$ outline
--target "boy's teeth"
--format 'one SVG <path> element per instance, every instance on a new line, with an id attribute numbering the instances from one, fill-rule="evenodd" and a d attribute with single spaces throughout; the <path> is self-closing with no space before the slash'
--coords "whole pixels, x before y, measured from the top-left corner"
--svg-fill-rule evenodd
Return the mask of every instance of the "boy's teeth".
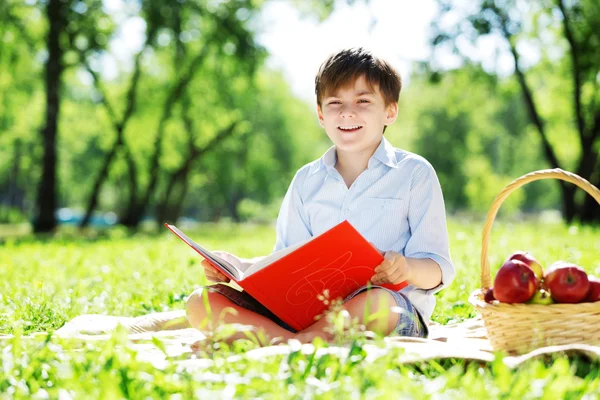
<path id="1" fill-rule="evenodd" d="M 361 127 L 362 126 L 348 126 L 344 127 L 340 127 L 340 129 L 344 130 L 348 130 L 357 129 Z"/>

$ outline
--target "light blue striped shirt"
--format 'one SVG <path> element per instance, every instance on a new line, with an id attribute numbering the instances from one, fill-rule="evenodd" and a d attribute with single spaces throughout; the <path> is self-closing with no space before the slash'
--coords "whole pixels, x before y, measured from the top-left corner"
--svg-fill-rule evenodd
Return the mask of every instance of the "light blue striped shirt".
<path id="1" fill-rule="evenodd" d="M 442 283 L 433 289 L 423 290 L 410 285 L 401 290 L 409 299 L 427 322 L 430 318 L 436 303 L 434 294 L 451 283 L 454 278 L 455 270 L 450 256 L 444 202 L 438 178 L 431 164 L 419 155 L 395 148 L 384 138 L 369 161 L 367 167 L 348 188 L 339 172 L 334 168 L 337 158 L 334 145 L 321 158 L 304 166 L 297 172 L 290 185 L 284 199 L 278 216 L 276 229 L 277 235 L 274 252 L 323 233 L 344 220 L 348 220 L 366 239 L 383 251 L 392 250 L 410 258 L 431 258 L 440 265 L 442 273 Z"/>

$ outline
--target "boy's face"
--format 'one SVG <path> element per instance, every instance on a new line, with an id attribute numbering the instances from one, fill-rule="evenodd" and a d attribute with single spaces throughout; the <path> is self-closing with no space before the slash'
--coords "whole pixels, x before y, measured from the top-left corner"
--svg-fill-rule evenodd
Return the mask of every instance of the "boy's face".
<path id="1" fill-rule="evenodd" d="M 340 89 L 335 93 L 326 93 L 322 101 L 322 107 L 316 107 L 320 123 L 338 150 L 350 153 L 369 151 L 374 152 L 381 141 L 384 127 L 394 122 L 398 113 L 398 106 L 396 102 L 386 105 L 377 85 L 370 89 L 364 76 L 360 76 L 354 83 Z"/>

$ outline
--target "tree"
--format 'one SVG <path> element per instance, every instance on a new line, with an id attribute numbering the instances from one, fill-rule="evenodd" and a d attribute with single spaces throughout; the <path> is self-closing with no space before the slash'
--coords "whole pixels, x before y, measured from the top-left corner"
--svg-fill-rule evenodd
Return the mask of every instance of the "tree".
<path id="1" fill-rule="evenodd" d="M 124 223 L 134 227 L 149 208 L 166 200 L 169 218 L 176 217 L 185 197 L 186 187 L 197 187 L 199 172 L 193 169 L 208 152 L 216 152 L 226 140 L 247 131 L 248 115 L 238 110 L 223 115 L 223 105 L 211 104 L 210 109 L 197 108 L 208 94 L 188 89 L 200 81 L 214 79 L 216 67 L 227 60 L 233 60 L 234 76 L 250 81 L 255 69 L 261 68 L 265 53 L 254 41 L 257 25 L 253 17 L 265 2 L 260 0 L 234 0 L 223 2 L 200 0 L 184 0 L 169 4 L 153 0 L 124 2 L 123 13 L 146 23 L 146 44 L 140 52 L 134 55 L 131 69 L 110 80 L 101 73 L 101 58 L 107 55 L 105 48 L 115 37 L 112 30 L 120 23 L 120 13 L 107 16 L 104 0 L 71 0 L 32 2 L 10 0 L 0 2 L 0 75 L 0 89 L 10 89 L 10 102 L 5 90 L 0 95 L 1 104 L 10 105 L 0 109 L 0 186 L 3 202 L 31 204 L 31 198 L 36 197 L 35 228 L 39 232 L 52 230 L 56 223 L 54 213 L 58 207 L 86 207 L 87 220 L 96 209 L 119 208 Z M 294 3 L 322 21 L 333 9 L 335 1 Z M 239 192 L 245 194 L 268 193 L 261 199 L 280 194 L 276 191 L 255 189 Z M 286 143 L 275 143 L 284 155 L 290 152 Z M 28 133 L 41 126 L 42 140 Z M 35 117 L 42 115 L 41 106 L 47 106 L 42 122 Z M 174 156 L 174 144 L 184 150 Z M 44 105 L 38 97 L 41 93 L 47 99 Z M 264 180 L 259 185 L 272 185 L 272 181 Z M 225 93 L 229 84 L 216 90 Z M 245 138 L 250 147 L 255 139 Z M 249 163 L 256 161 L 249 152 Z M 5 188 L 12 194 L 4 197 Z"/>
<path id="2" fill-rule="evenodd" d="M 227 64 L 233 67 L 232 76 L 249 81 L 266 56 L 263 49 L 255 42 L 252 27 L 253 17 L 259 11 L 260 1 L 238 0 L 209 5 L 201 0 L 175 3 L 166 7 L 161 1 L 150 1 L 143 3 L 142 12 L 147 28 L 145 46 L 137 56 L 127 95 L 127 108 L 120 120 L 103 87 L 102 78 L 86 64 L 115 128 L 117 137 L 112 148 L 107 154 L 95 181 L 84 219 L 81 226 L 85 226 L 97 204 L 102 185 L 108 176 L 110 166 L 120 148 L 128 168 L 129 200 L 120 222 L 129 227 L 136 227 L 151 204 L 155 203 L 158 220 L 173 220 L 181 211 L 183 202 L 188 191 L 188 179 L 193 164 L 202 157 L 236 132 L 237 122 L 231 121 L 220 124 L 214 114 L 230 114 L 237 107 L 220 107 L 203 110 L 203 125 L 220 125 L 213 130 L 212 139 L 200 146 L 194 142 L 201 141 L 197 124 L 189 115 L 193 95 L 189 89 L 195 80 L 214 80 L 223 78 L 217 76 L 217 71 Z M 169 82 L 156 82 L 167 94 L 160 110 L 151 153 L 141 169 L 133 154 L 131 141 L 127 141 L 125 125 L 139 108 L 136 92 L 145 75 L 140 62 L 144 49 L 152 50 L 152 58 L 161 64 L 171 61 L 173 74 Z M 168 130 L 169 124 L 176 123 L 176 119 L 180 119 L 180 126 L 187 135 L 184 147 L 187 157 L 176 170 L 166 170 L 161 163 L 161 158 L 165 151 L 165 141 L 178 141 Z M 234 213 L 245 192 L 237 191 L 227 198 L 230 212 Z M 157 43 L 157 31 L 170 34 L 172 45 L 163 49 Z M 211 88 L 216 93 L 230 97 L 231 75 L 222 81 L 230 84 Z M 332 11 L 333 3 L 317 4 L 313 15 L 327 15 Z M 200 38 L 196 40 L 183 40 L 193 29 L 200 30 Z M 163 194 L 155 195 L 162 187 Z M 179 196 L 172 197 L 176 189 Z M 218 123 L 208 124 L 207 119 Z M 222 99 L 221 104 L 227 104 L 226 99 Z M 249 140 L 240 136 L 237 140 Z M 140 184 L 146 181 L 145 188 Z M 84 64 L 86 55 L 82 54 Z M 161 186 L 161 180 L 167 183 Z"/>
<path id="3" fill-rule="evenodd" d="M 74 0 L 49 0 L 31 5 L 25 5 L 18 2 L 3 3 L 3 10 L 4 17 L 26 42 L 34 57 L 37 47 L 36 36 L 31 34 L 36 30 L 28 25 L 31 19 L 28 12 L 37 8 L 42 10 L 47 22 L 47 30 L 45 36 L 45 48 L 47 55 L 44 67 L 45 107 L 44 120 L 40 131 L 43 150 L 41 172 L 38 183 L 34 224 L 34 232 L 50 232 L 56 227 L 55 213 L 58 203 L 57 180 L 57 146 L 64 72 L 74 65 L 67 57 L 74 48 L 95 47 L 102 47 L 97 39 L 102 32 L 95 28 L 94 20 L 102 11 L 102 0 L 92 0 L 85 2 Z"/>
<path id="4" fill-rule="evenodd" d="M 499 187 L 521 171 L 534 169 L 541 159 L 530 136 L 518 134 L 526 125 L 526 118 L 520 110 L 520 99 L 515 92 L 514 85 L 503 82 L 477 65 L 466 64 L 462 68 L 449 71 L 433 79 L 428 63 L 416 64 L 411 77 L 411 85 L 401 99 L 402 117 L 399 122 L 406 126 L 400 128 L 401 133 L 408 132 L 413 125 L 416 136 L 411 142 L 415 152 L 425 157 L 436 169 L 444 194 L 445 203 L 449 211 L 467 210 L 477 212 L 485 212 L 496 195 Z M 533 190 L 537 185 L 527 185 L 522 193 L 515 194 L 504 204 L 502 211 L 512 212 L 520 205 L 530 208 L 542 207 Z M 544 201 L 551 206 L 559 205 L 554 192 L 546 192 Z M 393 126 L 389 134 L 395 136 L 396 132 Z"/>
<path id="5" fill-rule="evenodd" d="M 43 142 L 44 153 L 42 167 L 42 174 L 39 184 L 37 200 L 38 212 L 34 227 L 35 232 L 45 232 L 52 231 L 56 225 L 56 220 L 54 214 L 57 202 L 56 183 L 56 148 L 57 128 L 60 111 L 60 101 L 61 79 L 64 68 L 62 57 L 64 50 L 60 43 L 60 37 L 66 25 L 67 15 L 70 4 L 59 0 L 49 0 L 46 7 L 46 15 L 49 22 L 49 27 L 47 38 L 48 57 L 45 69 L 46 97 L 46 110 L 44 126 L 41 131 Z"/>
<path id="6" fill-rule="evenodd" d="M 563 0 L 546 0 L 536 3 L 513 0 L 480 0 L 476 6 L 469 5 L 474 12 L 465 12 L 454 1 L 438 0 L 441 12 L 434 25 L 436 31 L 432 42 L 435 47 L 442 47 L 451 43 L 454 52 L 466 56 L 468 49 L 459 43 L 466 38 L 470 43 L 481 45 L 480 39 L 501 38 L 507 46 L 514 68 L 514 76 L 518 82 L 529 120 L 538 134 L 542 153 L 549 167 L 567 169 L 568 161 L 559 156 L 560 147 L 564 145 L 565 130 L 573 130 L 578 149 L 573 166 L 573 171 L 596 186 L 600 186 L 600 95 L 597 76 L 600 66 L 600 9 L 594 0 L 583 0 L 567 2 Z M 562 111 L 554 109 L 549 112 L 541 105 L 543 97 L 535 92 L 548 92 L 544 84 L 549 79 L 559 80 L 569 77 L 567 92 L 570 92 L 571 126 L 563 128 L 551 118 L 551 114 Z M 600 209 L 590 195 L 581 200 L 576 196 L 576 186 L 560 181 L 564 216 L 567 221 L 579 220 L 586 222 L 600 222 Z M 524 46 L 536 46 L 541 55 L 537 64 L 526 66 Z M 460 24 L 447 24 L 449 18 L 460 20 Z M 565 93 L 562 87 L 561 92 L 552 94 L 556 100 Z"/>

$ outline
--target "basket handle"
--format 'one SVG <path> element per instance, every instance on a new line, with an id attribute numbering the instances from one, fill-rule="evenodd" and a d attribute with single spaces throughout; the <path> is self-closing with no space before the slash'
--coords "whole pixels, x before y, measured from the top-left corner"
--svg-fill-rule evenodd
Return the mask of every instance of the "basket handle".
<path id="1" fill-rule="evenodd" d="M 487 256 L 490 237 L 491 228 L 498 211 L 501 205 L 510 193 L 529 182 L 544 179 L 554 178 L 573 183 L 584 190 L 589 194 L 600 204 L 600 190 L 583 178 L 570 172 L 555 167 L 555 169 L 550 169 L 535 171 L 522 176 L 508 184 L 497 196 L 493 202 L 489 211 L 486 219 L 482 236 L 481 267 L 481 284 L 483 291 L 491 287 L 491 278 L 489 261 Z"/>

